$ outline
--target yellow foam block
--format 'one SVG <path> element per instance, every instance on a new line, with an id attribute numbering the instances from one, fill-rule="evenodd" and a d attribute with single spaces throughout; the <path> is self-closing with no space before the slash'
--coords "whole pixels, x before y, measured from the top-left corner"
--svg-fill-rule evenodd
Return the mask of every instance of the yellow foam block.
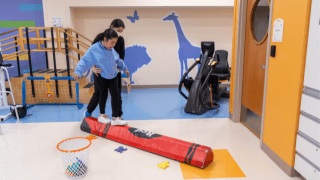
<path id="1" fill-rule="evenodd" d="M 170 162 L 167 161 L 157 164 L 158 167 L 163 169 L 167 169 L 165 168 L 169 167 L 169 163 Z"/>
<path id="2" fill-rule="evenodd" d="M 227 149 L 223 149 L 221 150 L 213 150 L 214 155 L 214 159 L 213 160 L 205 169 L 201 169 L 184 163 L 180 163 L 180 165 L 184 180 L 185 179 L 198 179 L 219 178 L 233 178 L 246 177 L 238 165 L 230 154 Z"/>

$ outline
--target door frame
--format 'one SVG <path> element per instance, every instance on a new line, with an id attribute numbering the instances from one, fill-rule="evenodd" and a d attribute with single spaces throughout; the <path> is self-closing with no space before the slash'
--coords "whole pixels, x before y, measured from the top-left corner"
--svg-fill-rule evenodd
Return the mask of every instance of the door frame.
<path id="1" fill-rule="evenodd" d="M 241 110 L 242 95 L 243 71 L 244 60 L 245 42 L 246 26 L 247 4 L 248 0 L 238 0 L 238 18 L 237 35 L 236 58 L 235 69 L 234 96 L 234 100 L 233 105 L 234 103 L 233 114 L 233 122 L 240 122 Z M 266 101 L 267 87 L 268 74 L 269 60 L 270 45 L 272 33 L 272 28 L 273 6 L 273 1 L 275 0 L 270 0 L 269 23 L 268 27 L 269 27 L 268 31 L 266 61 L 264 86 L 262 114 L 261 126 L 260 141 L 260 148 L 262 145 L 263 133 L 264 121 Z"/>

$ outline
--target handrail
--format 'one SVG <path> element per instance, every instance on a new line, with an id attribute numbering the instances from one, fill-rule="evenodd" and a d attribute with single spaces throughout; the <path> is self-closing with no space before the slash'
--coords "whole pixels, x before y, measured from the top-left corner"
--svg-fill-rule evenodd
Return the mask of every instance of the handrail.
<path id="1" fill-rule="evenodd" d="M 25 51 L 20 50 L 22 51 L 15 52 L 11 54 L 2 54 L 3 57 L 6 57 L 14 55 L 14 54 L 23 52 Z"/>
<path id="2" fill-rule="evenodd" d="M 13 53 L 8 56 L 4 56 L 3 59 L 4 60 L 8 61 L 12 58 L 21 56 L 26 54 L 29 52 L 25 52 L 19 51 L 20 52 Z M 19 54 L 20 53 L 22 54 Z"/>
<path id="3" fill-rule="evenodd" d="M 15 37 L 19 37 L 19 35 L 15 35 L 1 40 L 0 41 L 0 42 L 5 41 L 11 39 Z"/>
<path id="4" fill-rule="evenodd" d="M 61 28 L 52 28 L 56 30 L 57 42 L 57 47 L 60 53 L 61 51 L 62 53 L 61 46 L 61 38 L 60 34 L 61 36 L 60 29 Z"/>
<path id="5" fill-rule="evenodd" d="M 14 43 L 19 41 L 13 41 L 2 45 L 0 45 L 0 48 Z"/>
<path id="6" fill-rule="evenodd" d="M 28 52 L 25 52 L 17 55 L 13 55 L 9 57 L 3 58 L 4 60 L 9 61 L 16 61 L 16 59 L 9 60 L 12 58 L 14 58 L 19 57 L 23 55 L 28 54 Z"/>
<path id="7" fill-rule="evenodd" d="M 44 41 L 45 40 L 50 41 L 51 39 L 52 38 L 48 38 L 38 37 L 40 38 L 34 37 L 29 38 L 30 41 Z M 23 38 L 23 39 L 25 42 L 27 38 Z M 56 39 L 56 38 L 55 37 L 55 39 Z"/>
<path id="8" fill-rule="evenodd" d="M 2 50 L 0 50 L 0 52 L 3 52 L 16 47 L 20 46 L 21 45 L 16 45 Z"/>
<path id="9" fill-rule="evenodd" d="M 12 38 L 19 37 L 19 34 L 15 35 L 14 35 L 4 39 L 0 40 L 0 42 L 11 39 Z M 29 30 L 31 31 L 27 31 L 30 33 L 35 31 L 37 30 Z M 23 35 L 27 33 L 25 32 L 23 32 Z M 2 34 L 4 34 L 3 32 Z M 7 32 L 6 34 L 8 34 Z M 0 34 L 0 36 L 1 36 L 1 35 Z M 24 37 L 24 39 L 25 39 L 25 38 Z"/>
<path id="10" fill-rule="evenodd" d="M 36 31 L 38 29 L 32 29 L 34 30 L 29 30 L 28 33 L 30 33 Z M 24 34 L 25 34 L 25 33 L 24 32 Z"/>
<path id="11" fill-rule="evenodd" d="M 89 47 L 91 46 L 84 43 L 79 40 L 78 39 L 78 43 L 77 40 L 72 39 L 73 42 L 75 42 L 85 48 L 87 49 L 91 48 Z"/>
<path id="12" fill-rule="evenodd" d="M 68 43 L 68 46 L 71 46 L 69 48 L 75 51 L 79 54 L 83 56 L 85 53 L 82 51 L 72 46 Z"/>
<path id="13" fill-rule="evenodd" d="M 84 55 L 86 50 L 81 50 L 77 48 L 81 47 L 85 49 L 89 49 L 91 45 L 85 42 L 87 41 L 91 43 L 94 41 L 92 41 L 76 31 L 70 28 L 63 28 L 53 27 L 54 33 L 57 36 L 53 40 L 57 44 L 56 51 L 61 53 L 65 55 L 64 49 L 61 44 L 61 43 L 65 44 L 63 34 L 66 33 L 68 37 L 66 38 L 68 42 L 68 49 L 69 49 L 82 56 Z M 27 54 L 27 49 L 24 47 L 27 43 L 27 38 L 23 36 L 26 34 L 25 27 L 20 27 L 0 34 L 0 36 L 14 32 L 18 33 L 0 40 L 0 42 L 6 41 L 12 39 L 13 40 L 4 44 L 0 45 L 0 48 L 6 46 L 13 45 L 9 47 L 1 50 L 4 60 L 7 60 Z M 34 37 L 29 37 L 29 44 L 37 44 L 37 47 L 34 49 L 30 49 L 31 52 L 52 52 L 52 48 L 41 48 L 41 44 L 44 44 L 44 42 L 52 41 L 52 37 L 50 38 L 40 37 L 40 30 L 46 31 L 47 30 L 51 30 L 51 27 L 28 27 L 28 33 L 36 32 L 36 36 L 32 35 Z M 9 54 L 4 54 L 4 52 L 16 48 L 17 51 Z M 79 61 L 79 59 L 69 54 L 67 55 L 75 61 Z M 73 34 L 75 33 L 78 35 L 77 37 Z M 20 45 L 20 51 L 17 50 Z"/>
<path id="14" fill-rule="evenodd" d="M 52 28 L 50 27 L 36 27 L 40 30 L 50 30 Z"/>
<path id="15" fill-rule="evenodd" d="M 18 28 L 11 30 L 0 34 L 0 36 L 11 33 L 12 32 L 19 30 L 19 28 Z"/>
<path id="16" fill-rule="evenodd" d="M 91 43 L 93 42 L 93 41 L 87 38 L 81 34 L 76 31 L 72 29 L 71 28 L 72 32 L 73 32 L 77 34 Z"/>
<path id="17" fill-rule="evenodd" d="M 78 59 L 69 54 L 68 53 L 68 57 L 69 57 L 77 61 L 80 61 Z M 66 53 L 62 51 L 61 53 L 65 55 L 66 55 Z"/>
<path id="18" fill-rule="evenodd" d="M 77 42 L 78 41 L 79 42 L 83 43 L 85 46 L 88 46 L 88 49 L 90 46 L 80 40 L 74 36 L 67 32 L 64 32 L 72 38 L 72 41 Z M 77 41 L 75 40 L 74 39 L 77 39 Z M 75 38 L 73 39 L 73 38 Z"/>
<path id="19" fill-rule="evenodd" d="M 18 74 L 20 77 L 20 68 L 19 57 L 23 55 L 27 55 L 27 59 L 29 63 L 29 69 L 30 77 L 33 77 L 32 63 L 32 59 L 31 52 L 39 52 L 41 51 L 46 53 L 46 66 L 48 70 L 48 59 L 47 52 L 52 52 L 53 57 L 54 71 L 55 77 L 57 77 L 56 58 L 54 53 L 58 52 L 66 55 L 66 59 L 68 76 L 70 76 L 70 58 L 76 61 L 80 62 L 80 56 L 86 53 L 80 50 L 80 46 L 86 49 L 90 49 L 90 45 L 79 39 L 79 36 L 92 43 L 92 41 L 80 34 L 75 31 L 70 28 L 46 27 L 20 27 L 20 28 L 3 33 L 0 36 L 12 32 L 18 31 L 16 35 L 11 36 L 4 39 L 0 39 L 0 42 L 8 40 L 12 42 L 7 42 L 0 47 L 11 45 L 12 46 L 0 50 L 0 52 L 4 52 L 10 50 L 14 48 L 16 52 L 9 54 L 2 54 L 4 60 L 17 60 Z M 56 92 L 56 96 L 59 97 L 59 87 L 57 79 L 55 79 Z M 71 50 L 78 54 L 78 58 L 76 58 L 70 54 L 69 55 L 69 50 Z M 31 81 L 33 98 L 36 96 L 34 89 L 34 84 L 32 79 Z M 72 96 L 72 92 L 71 83 L 69 79 L 69 92 L 71 98 Z M 50 40 L 52 44 L 51 48 L 47 48 L 46 42 Z M 51 38 L 47 38 L 46 35 L 47 34 L 46 30 L 50 30 L 51 34 Z M 37 44 L 36 48 L 31 49 L 29 44 Z M 40 37 L 40 30 L 44 31 L 43 37 Z M 30 33 L 35 31 L 35 37 L 33 34 L 30 38 Z M 45 44 L 45 48 L 41 48 L 41 44 Z M 76 32 L 76 38 L 72 33 Z M 74 46 L 74 42 L 76 42 L 76 47 Z M 55 44 L 58 44 L 56 49 Z M 64 45 L 64 48 L 60 47 Z M 26 37 L 23 35 L 26 34 Z M 20 52 L 19 49 L 19 45 L 20 47 Z M 56 38 L 53 37 L 56 36 Z M 14 41 L 11 40 L 14 39 Z M 63 43 L 63 45 L 60 44 Z"/>

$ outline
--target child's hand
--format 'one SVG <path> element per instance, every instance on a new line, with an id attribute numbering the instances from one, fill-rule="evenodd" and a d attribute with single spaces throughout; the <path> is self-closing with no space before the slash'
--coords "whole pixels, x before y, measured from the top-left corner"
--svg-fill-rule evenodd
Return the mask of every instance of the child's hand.
<path id="1" fill-rule="evenodd" d="M 74 80 L 78 80 L 79 79 L 79 75 L 74 73 L 70 76 L 72 76 Z"/>
<path id="2" fill-rule="evenodd" d="M 98 74 L 102 72 L 102 69 L 100 68 L 96 68 L 98 67 L 94 66 L 90 69 L 98 76 Z"/>
<path id="3" fill-rule="evenodd" d="M 125 71 L 125 72 L 128 78 L 130 75 L 130 74 L 128 70 Z"/>

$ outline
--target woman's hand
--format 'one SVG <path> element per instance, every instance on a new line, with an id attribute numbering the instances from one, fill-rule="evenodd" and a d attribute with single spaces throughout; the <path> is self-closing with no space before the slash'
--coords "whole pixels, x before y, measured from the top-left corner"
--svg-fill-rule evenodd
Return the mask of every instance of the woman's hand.
<path id="1" fill-rule="evenodd" d="M 128 70 L 126 70 L 125 73 L 127 76 L 128 78 L 130 75 L 130 74 Z"/>
<path id="2" fill-rule="evenodd" d="M 100 68 L 98 68 L 94 65 L 91 69 L 98 77 L 98 74 L 102 72 L 102 69 Z"/>
<path id="3" fill-rule="evenodd" d="M 78 80 L 79 79 L 79 75 L 74 73 L 70 76 L 72 76 L 74 80 Z"/>

